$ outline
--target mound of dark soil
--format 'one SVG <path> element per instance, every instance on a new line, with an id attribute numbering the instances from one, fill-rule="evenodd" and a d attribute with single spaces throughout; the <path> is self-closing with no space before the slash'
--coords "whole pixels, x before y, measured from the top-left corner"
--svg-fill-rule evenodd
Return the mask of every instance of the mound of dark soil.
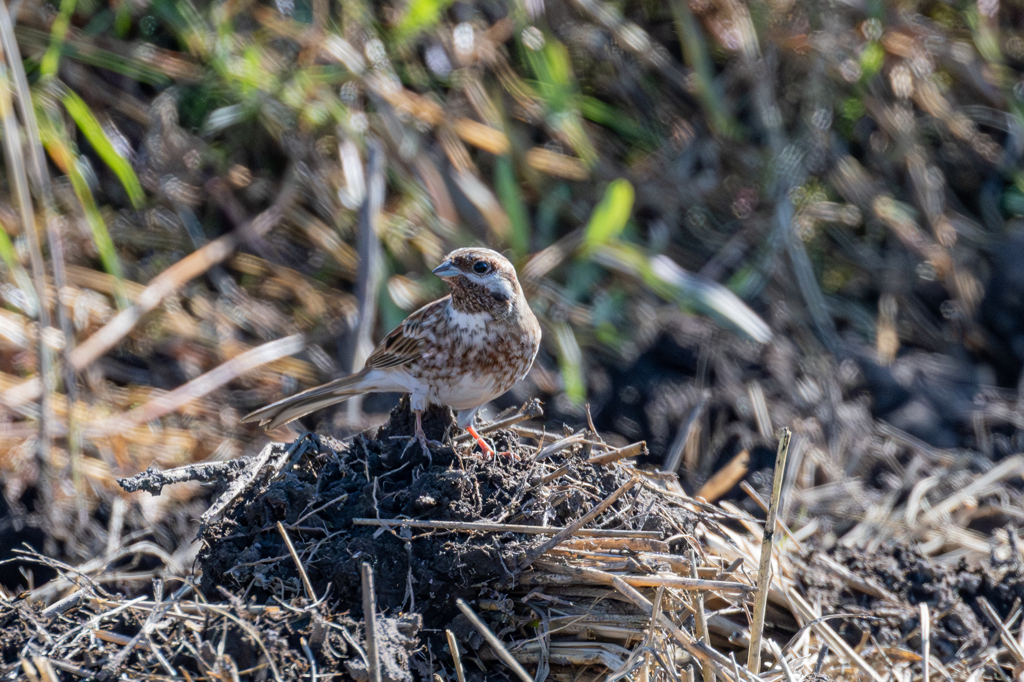
<path id="1" fill-rule="evenodd" d="M 630 479 L 622 467 L 587 464 L 583 447 L 569 448 L 541 464 L 534 461 L 536 450 L 522 446 L 514 431 L 499 431 L 490 439 L 496 450 L 513 453 L 487 460 L 461 446 L 440 445 L 458 432 L 450 409 L 431 409 L 423 417 L 427 437 L 435 441 L 428 455 L 412 437 L 413 417 L 404 399 L 374 436 L 358 436 L 344 443 L 328 438 L 314 438 L 303 458 L 280 474 L 253 486 L 200 534 L 204 545 L 198 559 L 203 590 L 212 592 L 216 585 L 260 603 L 275 597 L 286 600 L 303 594 L 300 576 L 277 525 L 280 521 L 294 544 L 316 594 L 327 599 L 334 612 L 350 612 L 357 618 L 362 616 L 360 566 L 365 561 L 373 566 L 378 611 L 389 613 L 412 611 L 422 614 L 425 628 L 443 628 L 451 622 L 456 597 L 477 598 L 481 586 L 500 579 L 514 583 L 522 555 L 549 536 L 508 533 L 464 533 L 352 524 L 354 519 L 409 519 L 566 527 Z M 692 529 L 694 520 L 681 511 L 675 520 L 647 513 L 627 518 L 622 513 L 628 506 L 639 512 L 654 494 L 639 486 L 596 520 L 602 527 L 675 533 L 674 528 Z M 543 473 L 563 465 L 586 487 L 542 485 Z"/>

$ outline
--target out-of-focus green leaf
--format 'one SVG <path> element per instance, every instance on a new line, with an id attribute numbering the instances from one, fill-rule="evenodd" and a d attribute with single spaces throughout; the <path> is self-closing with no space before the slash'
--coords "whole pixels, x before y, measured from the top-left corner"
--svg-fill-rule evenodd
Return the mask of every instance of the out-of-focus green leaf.
<path id="1" fill-rule="evenodd" d="M 130 4 L 126 2 L 121 2 L 117 7 L 114 28 L 115 35 L 123 39 L 129 34 L 132 24 L 132 17 Z"/>
<path id="2" fill-rule="evenodd" d="M 611 322 L 605 321 L 595 327 L 595 336 L 599 341 L 607 346 L 616 347 L 620 345 L 621 339 L 618 329 Z"/>
<path id="3" fill-rule="evenodd" d="M 585 229 L 584 243 L 589 250 L 619 237 L 624 229 L 631 215 L 635 196 L 634 188 L 628 180 L 618 179 L 610 183 L 601 201 L 595 208 Z"/>
<path id="4" fill-rule="evenodd" d="M 584 122 L 578 111 L 565 111 L 551 116 L 549 120 L 550 125 L 561 133 L 562 137 L 577 154 L 587 169 L 591 169 L 597 162 L 598 154 L 589 137 L 584 126 Z"/>
<path id="5" fill-rule="evenodd" d="M 401 40 L 407 40 L 420 32 L 437 24 L 440 20 L 443 13 L 454 0 L 412 0 L 409 4 L 406 12 L 396 29 L 396 35 Z"/>
<path id="6" fill-rule="evenodd" d="M 728 289 L 741 298 L 748 298 L 756 295 L 759 291 L 763 289 L 765 282 L 765 277 L 763 272 L 753 264 L 748 263 L 740 267 L 729 277 L 726 285 Z"/>
<path id="7" fill-rule="evenodd" d="M 517 259 L 525 256 L 529 249 L 530 221 L 515 174 L 511 159 L 508 155 L 497 157 L 495 165 L 495 183 L 498 196 L 509 218 L 511 225 L 509 236 L 509 242 Z"/>
<path id="8" fill-rule="evenodd" d="M 553 111 L 560 111 L 569 107 L 574 96 L 572 73 L 567 50 L 564 45 L 552 36 L 547 36 L 543 49 L 534 50 L 524 46 L 523 50 L 527 61 L 537 80 L 538 93 Z"/>
<path id="9" fill-rule="evenodd" d="M 112 51 L 100 48 L 83 39 L 76 40 L 74 37 L 55 44 L 49 39 L 51 34 L 19 24 L 15 28 L 15 34 L 20 44 L 27 48 L 40 49 L 47 46 L 57 51 L 54 54 L 67 56 L 82 63 L 100 67 L 141 82 L 153 85 L 169 85 L 172 79 L 162 72 L 140 60 L 130 58 Z M 51 67 L 56 74 L 57 62 L 55 57 Z"/>
<path id="10" fill-rule="evenodd" d="M 6 231 L 0 227 L 0 259 L 2 259 L 9 270 L 16 273 L 21 267 L 15 248 Z"/>
<path id="11" fill-rule="evenodd" d="M 604 268 L 588 259 L 577 259 L 567 264 L 566 281 L 562 292 L 569 300 L 581 302 L 591 299 L 595 291 L 599 289 L 601 281 L 608 276 Z"/>
<path id="12" fill-rule="evenodd" d="M 1004 210 L 1013 215 L 1018 216 L 1024 215 L 1024 195 L 1018 187 L 1014 186 L 1009 188 L 1003 195 L 1002 200 L 1002 205 Z"/>
<path id="13" fill-rule="evenodd" d="M 862 71 L 862 77 L 869 78 L 879 72 L 884 64 L 885 54 L 884 48 L 878 42 L 872 42 L 866 45 L 861 55 L 860 63 Z"/>
<path id="14" fill-rule="evenodd" d="M 866 114 L 866 108 L 862 100 L 857 97 L 849 97 L 841 104 L 840 109 L 842 116 L 852 122 L 856 122 Z"/>
<path id="15" fill-rule="evenodd" d="M 554 241 L 560 211 L 572 200 L 572 193 L 568 184 L 561 182 L 548 192 L 538 203 L 535 216 L 535 224 L 536 232 L 540 244 L 547 245 Z"/>
<path id="16" fill-rule="evenodd" d="M 596 98 L 582 95 L 579 99 L 582 116 L 592 121 L 606 127 L 637 144 L 649 149 L 655 148 L 659 143 L 657 135 L 645 129 L 633 118 L 625 114 L 611 105 Z"/>
<path id="17" fill-rule="evenodd" d="M 116 279 L 115 297 L 120 308 L 128 307 L 129 302 L 123 288 L 123 274 L 119 257 L 104 220 L 97 206 L 93 195 L 84 175 L 78 165 L 79 160 L 75 158 L 75 163 L 69 167 L 69 177 L 76 195 L 81 205 L 105 270 Z"/>
<path id="18" fill-rule="evenodd" d="M 1004 192 L 1002 196 L 1002 205 L 1004 210 L 1014 215 L 1024 215 L 1024 173 L 1018 172 L 1013 176 L 1013 185 L 1009 186 Z"/>
<path id="19" fill-rule="evenodd" d="M 550 84 L 564 88 L 569 88 L 573 86 L 573 79 L 568 50 L 563 43 L 554 40 L 549 40 L 545 42 L 544 51 L 547 79 Z"/>
<path id="20" fill-rule="evenodd" d="M 206 59 L 211 57 L 211 51 L 214 41 L 209 39 L 212 33 L 211 27 L 189 0 L 153 0 L 151 5 L 152 11 L 176 30 L 178 36 L 187 46 L 190 52 L 200 58 Z"/>
<path id="21" fill-rule="evenodd" d="M 66 88 L 62 94 L 62 101 L 70 116 L 103 161 L 116 175 L 125 189 L 134 208 L 140 208 L 145 203 L 145 194 L 131 164 L 117 151 L 87 104 L 74 92 Z"/>
<path id="22" fill-rule="evenodd" d="M 578 342 L 570 326 L 564 322 L 557 322 L 552 325 L 560 369 L 563 380 L 565 393 L 575 405 L 581 405 L 586 398 L 586 385 L 583 374 L 583 363 L 582 352 Z"/>
<path id="23" fill-rule="evenodd" d="M 251 96 L 260 93 L 266 93 L 277 92 L 280 85 L 279 74 L 284 65 L 269 59 L 261 46 L 251 46 L 240 55 L 226 61 L 226 70 L 225 75 L 240 89 L 242 96 Z"/>
<path id="24" fill-rule="evenodd" d="M 24 297 L 23 310 L 31 316 L 35 316 L 38 310 L 38 304 L 34 286 L 27 272 L 20 262 L 14 245 L 5 230 L 0 226 L 0 257 L 12 275 L 17 287 Z"/>
<path id="25" fill-rule="evenodd" d="M 1003 63 L 1003 57 L 998 34 L 990 26 L 979 14 L 977 6 L 972 5 L 964 10 L 964 15 L 971 30 L 974 43 L 979 52 L 985 60 L 991 63 Z"/>

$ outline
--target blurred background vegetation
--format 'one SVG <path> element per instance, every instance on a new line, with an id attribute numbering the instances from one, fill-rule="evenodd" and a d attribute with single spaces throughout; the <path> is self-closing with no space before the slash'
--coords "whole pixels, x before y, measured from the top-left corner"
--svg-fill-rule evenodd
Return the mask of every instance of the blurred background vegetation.
<path id="1" fill-rule="evenodd" d="M 118 512 L 115 476 L 253 453 L 267 438 L 237 418 L 280 397 L 358 369 L 376 341 L 415 308 L 446 293 L 430 271 L 450 248 L 481 243 L 510 255 L 544 327 L 544 345 L 533 372 L 498 407 L 542 396 L 550 417 L 578 425 L 590 414 L 607 438 L 648 439 L 655 464 L 683 465 L 684 484 L 695 486 L 741 449 L 766 446 L 781 423 L 805 434 L 808 486 L 860 471 L 871 419 L 886 417 L 889 430 L 941 447 L 970 447 L 995 459 L 1021 446 L 1017 390 L 1024 350 L 1024 173 L 1023 3 L 889 0 L 472 0 L 223 0 L 22 0 L 0 9 L 0 109 L 5 157 L 0 205 L 0 406 L 0 469 L 12 527 L 33 527 L 79 556 Z M 186 485 L 140 502 L 139 517 L 171 525 L 156 532 L 184 535 L 198 487 Z M 303 426 L 341 435 L 378 423 L 393 401 L 369 399 L 309 418 Z"/>

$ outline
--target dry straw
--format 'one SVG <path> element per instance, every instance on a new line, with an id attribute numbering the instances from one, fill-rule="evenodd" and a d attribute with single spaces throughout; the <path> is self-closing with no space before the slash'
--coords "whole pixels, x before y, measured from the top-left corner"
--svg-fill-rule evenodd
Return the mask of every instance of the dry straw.
<path id="1" fill-rule="evenodd" d="M 783 427 L 779 441 L 775 466 L 772 493 L 765 524 L 758 567 L 757 588 L 752 619 L 750 645 L 748 650 L 747 669 L 756 674 L 760 673 L 761 648 L 772 570 L 772 552 L 774 543 L 776 518 L 781 498 L 787 458 L 791 439 L 791 430 Z"/>

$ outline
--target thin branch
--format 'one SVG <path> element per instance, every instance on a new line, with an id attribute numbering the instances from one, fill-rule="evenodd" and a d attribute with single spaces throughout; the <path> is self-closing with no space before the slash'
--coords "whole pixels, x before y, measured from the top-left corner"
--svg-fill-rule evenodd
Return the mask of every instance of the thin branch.
<path id="1" fill-rule="evenodd" d="M 303 565 L 286 530 L 280 521 L 277 521 L 276 526 L 285 543 L 288 550 L 296 566 L 307 597 L 311 602 L 315 603 L 317 599 L 316 593 L 311 583 Z"/>
<path id="2" fill-rule="evenodd" d="M 491 646 L 504 663 L 509 666 L 522 682 L 533 682 L 533 679 L 516 659 L 512 656 L 499 639 L 484 622 L 463 599 L 459 598 L 455 601 L 459 609 Z"/>
<path id="3" fill-rule="evenodd" d="M 364 616 L 364 624 L 368 670 L 370 682 L 381 682 L 380 662 L 377 639 L 376 620 L 376 601 L 374 589 L 374 578 L 372 566 L 366 562 L 361 563 L 362 597 Z"/>
<path id="4" fill-rule="evenodd" d="M 430 521 L 396 519 L 354 518 L 352 524 L 358 526 L 375 526 L 389 528 L 396 526 L 458 532 L 489 532 L 555 535 L 563 533 L 573 527 L 550 527 L 480 522 Z M 592 529 L 577 529 L 573 534 L 582 536 L 597 537 L 650 538 L 659 539 L 663 537 L 663 533 L 654 531 L 613 530 Z"/>

